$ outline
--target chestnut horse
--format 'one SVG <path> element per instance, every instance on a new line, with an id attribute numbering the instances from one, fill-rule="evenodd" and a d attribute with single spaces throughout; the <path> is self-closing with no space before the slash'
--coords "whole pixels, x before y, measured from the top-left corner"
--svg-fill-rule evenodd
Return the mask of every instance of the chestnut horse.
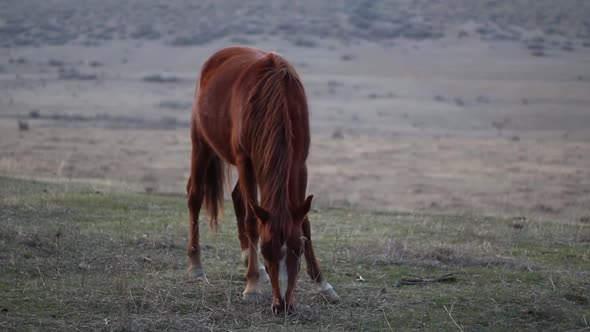
<path id="1" fill-rule="evenodd" d="M 307 175 L 306 161 L 310 144 L 309 119 L 306 96 L 301 82 L 293 67 L 279 55 L 245 47 L 229 47 L 216 52 L 203 64 L 193 107 L 191 125 L 192 152 L 190 177 L 187 186 L 190 221 L 188 252 L 189 264 L 188 272 L 191 277 L 204 277 L 200 256 L 198 219 L 203 199 L 209 215 L 211 228 L 215 231 L 223 200 L 224 164 L 231 164 L 237 167 L 239 178 L 232 193 L 242 255 L 242 260 L 247 267 L 247 284 L 242 296 L 245 301 L 259 301 L 261 297 L 260 280 L 269 277 L 272 288 L 272 309 L 274 314 L 293 310 L 294 294 L 302 254 L 305 258 L 308 274 L 328 301 L 338 301 L 338 296 L 330 284 L 324 280 L 313 248 L 308 214 L 313 196 L 306 197 Z M 260 267 L 257 254 L 259 245 L 265 266 Z M 260 206 L 257 200 L 260 193 Z"/>

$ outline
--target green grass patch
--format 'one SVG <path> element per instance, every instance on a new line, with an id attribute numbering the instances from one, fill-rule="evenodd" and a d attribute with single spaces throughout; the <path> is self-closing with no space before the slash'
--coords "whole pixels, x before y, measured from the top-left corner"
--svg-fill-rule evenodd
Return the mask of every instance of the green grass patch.
<path id="1" fill-rule="evenodd" d="M 367 331 L 400 330 L 578 330 L 590 328 L 590 253 L 588 243 L 590 228 L 587 224 L 565 224 L 557 222 L 515 221 L 506 219 L 385 213 L 316 208 L 311 215 L 313 240 L 326 276 L 343 298 L 339 304 L 328 304 L 317 293 L 305 274 L 299 280 L 297 314 L 286 318 L 272 317 L 269 303 L 245 304 L 240 300 L 245 281 L 231 203 L 227 205 L 220 233 L 211 234 L 206 223 L 201 223 L 204 266 L 208 273 L 209 283 L 186 278 L 188 213 L 185 198 L 99 190 L 85 185 L 58 185 L 0 177 L 0 330 L 241 330 L 264 331 L 289 330 L 360 330 Z M 455 282 L 395 287 L 395 281 L 408 276 L 437 276 L 451 272 L 457 277 Z M 265 284 L 265 293 L 270 295 L 270 286 Z"/>

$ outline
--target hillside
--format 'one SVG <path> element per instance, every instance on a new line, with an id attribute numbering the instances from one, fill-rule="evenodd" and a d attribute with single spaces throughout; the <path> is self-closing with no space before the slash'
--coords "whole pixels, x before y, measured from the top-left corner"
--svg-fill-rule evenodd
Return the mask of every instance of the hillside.
<path id="1" fill-rule="evenodd" d="M 330 38 L 346 42 L 362 40 L 389 42 L 398 38 L 413 39 L 425 39 L 438 38 L 448 33 L 449 29 L 471 23 L 473 32 L 482 39 L 521 40 L 529 38 L 526 31 L 544 35 L 557 35 L 568 39 L 590 41 L 590 2 L 583 0 L 556 1 L 552 0 L 493 0 L 483 1 L 461 0 L 391 0 L 363 1 L 341 0 L 320 2 L 314 0 L 286 1 L 259 0 L 239 2 L 227 0 L 191 1 L 187 0 L 159 1 L 127 0 L 83 1 L 61 0 L 40 1 L 28 0 L 21 1 L 11 0 L 0 3 L 0 46 L 62 45 L 68 43 L 95 45 L 111 39 L 160 40 L 175 46 L 198 45 L 224 36 L 241 36 L 242 40 L 248 35 L 278 35 L 302 46 L 313 45 L 316 38 Z"/>

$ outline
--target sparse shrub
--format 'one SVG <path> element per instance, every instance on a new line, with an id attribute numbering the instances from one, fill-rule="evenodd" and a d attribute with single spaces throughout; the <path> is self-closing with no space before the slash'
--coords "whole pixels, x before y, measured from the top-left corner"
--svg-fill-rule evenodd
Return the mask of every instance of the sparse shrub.
<path id="1" fill-rule="evenodd" d="M 23 120 L 18 120 L 19 131 L 28 131 L 29 129 L 29 123 L 27 121 Z"/>
<path id="2" fill-rule="evenodd" d="M 201 45 L 206 43 L 210 41 L 211 39 L 198 34 L 193 34 L 195 35 L 180 36 L 176 37 L 169 42 L 172 46 L 188 46 Z"/>
<path id="3" fill-rule="evenodd" d="M 339 82 L 334 80 L 329 80 L 327 83 L 328 86 L 330 87 L 337 88 L 335 87 L 340 87 L 343 85 Z"/>
<path id="4" fill-rule="evenodd" d="M 490 98 L 486 96 L 478 96 L 477 98 L 477 102 L 480 103 L 486 103 L 484 104 L 490 103 Z"/>
<path id="5" fill-rule="evenodd" d="M 491 27 L 486 25 L 481 25 L 483 26 L 479 26 L 475 29 L 476 33 L 480 34 L 481 35 L 487 35 L 491 33 L 492 32 L 492 28 Z"/>
<path id="6" fill-rule="evenodd" d="M 317 45 L 317 44 L 314 40 L 305 38 L 303 37 L 297 37 L 293 42 L 293 43 L 295 46 L 304 47 L 310 47 L 308 48 L 316 47 Z"/>
<path id="7" fill-rule="evenodd" d="M 29 117 L 33 119 L 40 118 L 40 114 L 39 110 L 35 109 L 34 109 L 30 111 L 29 112 Z"/>
<path id="8" fill-rule="evenodd" d="M 92 74 L 82 73 L 76 69 L 75 68 L 71 68 L 66 70 L 65 69 L 61 69 L 59 74 L 59 78 L 63 80 L 95 80 L 99 77 L 96 74 Z"/>
<path id="9" fill-rule="evenodd" d="M 163 108 L 175 110 L 187 110 L 191 108 L 192 107 L 192 103 L 190 102 L 186 102 L 174 100 L 163 100 L 157 105 L 161 108 Z"/>
<path id="10" fill-rule="evenodd" d="M 454 250 L 452 248 L 442 247 L 436 247 L 429 251 L 430 252 L 425 253 L 425 259 L 432 259 L 445 264 L 451 263 L 455 258 L 456 255 Z"/>
<path id="11" fill-rule="evenodd" d="M 23 64 L 28 62 L 28 60 L 22 57 L 21 57 L 14 59 L 15 58 L 10 58 L 8 63 Z"/>
<path id="12" fill-rule="evenodd" d="M 572 52 L 576 49 L 571 44 L 567 44 L 562 46 L 562 50 L 568 52 Z"/>
<path id="13" fill-rule="evenodd" d="M 174 76 L 170 76 L 166 77 L 159 74 L 155 74 L 153 75 L 149 75 L 142 77 L 142 81 L 146 82 L 155 83 L 180 83 L 182 80 L 179 78 Z"/>
<path id="14" fill-rule="evenodd" d="M 469 37 L 469 33 L 467 31 L 463 30 L 462 30 L 458 32 L 457 37 L 459 39 L 460 39 L 464 38 Z"/>
<path id="15" fill-rule="evenodd" d="M 48 65 L 54 67 L 60 67 L 64 65 L 64 62 L 60 60 L 52 59 L 48 61 Z"/>
<path id="16" fill-rule="evenodd" d="M 249 38 L 244 37 L 240 36 L 234 36 L 230 38 L 230 42 L 237 44 L 248 45 L 256 44 L 255 43 L 255 41 Z"/>
<path id="17" fill-rule="evenodd" d="M 533 42 L 534 43 L 529 43 L 527 44 L 527 48 L 530 50 L 537 51 L 541 51 L 546 49 L 545 45 L 541 43 Z"/>
<path id="18" fill-rule="evenodd" d="M 433 39 L 442 37 L 443 35 L 441 32 L 435 31 L 431 25 L 425 24 L 413 24 L 404 29 L 402 36 L 407 39 L 416 40 Z"/>
<path id="19" fill-rule="evenodd" d="M 343 138 L 343 134 L 341 129 L 336 129 L 332 134 L 332 138 L 335 139 L 339 139 Z"/>
<path id="20" fill-rule="evenodd" d="M 350 61 L 355 59 L 355 56 L 351 54 L 343 54 L 340 59 L 343 61 Z"/>
<path id="21" fill-rule="evenodd" d="M 132 34 L 131 32 L 131 37 L 134 39 L 142 39 L 153 40 L 158 39 L 162 36 L 161 35 L 158 31 L 154 30 L 151 24 L 145 24 L 141 26 L 139 26 Z"/>
<path id="22" fill-rule="evenodd" d="M 176 118 L 171 116 L 165 116 L 161 118 L 160 123 L 162 126 L 166 128 L 175 127 L 177 126 L 178 122 Z"/>
<path id="23" fill-rule="evenodd" d="M 534 205 L 533 209 L 540 212 L 550 214 L 555 214 L 559 213 L 560 209 L 546 204 L 541 203 Z"/>

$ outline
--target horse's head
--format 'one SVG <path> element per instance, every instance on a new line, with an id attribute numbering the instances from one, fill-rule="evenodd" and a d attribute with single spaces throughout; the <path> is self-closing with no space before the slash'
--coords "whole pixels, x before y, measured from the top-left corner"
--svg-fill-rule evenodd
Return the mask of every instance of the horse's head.
<path id="1" fill-rule="evenodd" d="M 273 292 L 272 309 L 275 314 L 293 311 L 294 293 L 302 256 L 307 238 L 303 235 L 302 224 L 310 209 L 313 196 L 308 196 L 301 206 L 292 208 L 281 218 L 289 220 L 278 220 L 279 216 L 275 216 L 259 206 L 251 203 L 251 208 L 262 225 L 260 237 L 260 249 L 265 262 L 265 266 L 270 279 Z M 279 229 L 276 225 L 283 225 Z"/>

